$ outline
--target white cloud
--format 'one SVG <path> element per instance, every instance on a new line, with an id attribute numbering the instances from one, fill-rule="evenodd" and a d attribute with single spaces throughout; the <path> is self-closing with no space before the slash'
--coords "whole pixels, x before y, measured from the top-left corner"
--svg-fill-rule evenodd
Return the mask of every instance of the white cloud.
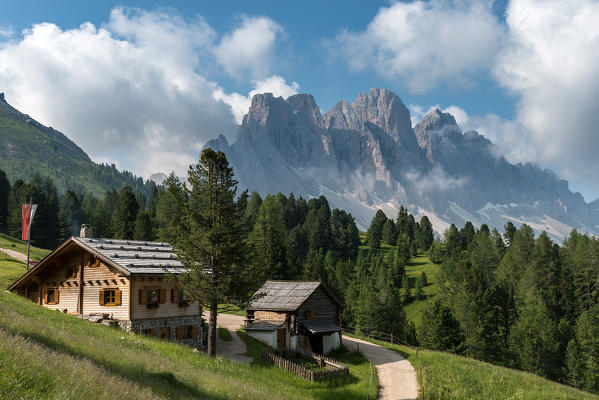
<path id="1" fill-rule="evenodd" d="M 0 27 L 0 38 L 11 38 L 14 34 L 13 30 L 9 28 L 4 28 Z"/>
<path id="2" fill-rule="evenodd" d="M 597 96 L 599 86 L 599 3 L 591 0 L 511 0 L 507 10 L 507 24 L 509 28 L 509 42 L 500 54 L 495 73 L 500 83 L 521 97 L 517 110 L 517 119 L 524 129 L 523 140 L 529 141 L 538 153 L 539 160 L 543 163 L 558 163 L 561 167 L 560 176 L 583 177 L 596 182 L 599 175 L 596 163 L 599 146 L 599 113 L 597 109 Z"/>
<path id="3" fill-rule="evenodd" d="M 459 106 L 452 105 L 441 110 L 442 112 L 451 114 L 455 119 L 458 125 L 463 129 L 465 129 L 463 127 L 467 124 L 470 118 L 466 111 L 459 107 Z"/>
<path id="4" fill-rule="evenodd" d="M 237 28 L 232 32 L 224 36 L 215 50 L 215 54 L 218 61 L 230 75 L 240 78 L 249 76 L 254 79 L 264 79 L 270 75 L 270 71 L 269 66 L 274 56 L 274 47 L 277 37 L 283 33 L 283 29 L 278 24 L 266 17 L 242 17 L 241 22 Z"/>
<path id="5" fill-rule="evenodd" d="M 389 79 L 400 80 L 413 92 L 420 93 L 428 91 L 443 83 L 450 85 L 473 85 L 472 75 L 487 70 L 491 66 L 503 33 L 503 28 L 492 12 L 492 1 L 468 2 L 444 0 L 434 0 L 429 2 L 415 1 L 408 3 L 396 3 L 387 8 L 381 8 L 364 32 L 343 31 L 333 40 L 328 42 L 329 47 L 348 62 L 351 69 L 359 71 L 372 68 L 380 75 Z"/>
<path id="6" fill-rule="evenodd" d="M 463 186 L 468 182 L 466 178 L 460 177 L 457 178 L 449 176 L 442 167 L 436 165 L 428 174 L 422 174 L 418 172 L 410 172 L 406 173 L 406 177 L 414 186 L 420 196 L 427 192 L 434 192 L 452 190 Z"/>
<path id="7" fill-rule="evenodd" d="M 488 114 L 484 116 L 474 116 L 470 118 L 461 126 L 464 131 L 469 130 L 475 130 L 494 143 L 493 151 L 497 157 L 505 156 L 507 160 L 513 163 L 523 162 L 524 163 L 537 160 L 539 157 L 537 147 L 530 140 L 529 135 L 525 127 L 517 121 L 504 119 L 494 114 Z"/>
<path id="8" fill-rule="evenodd" d="M 148 12 L 136 9 L 115 8 L 111 13 L 109 22 L 100 28 L 86 22 L 76 29 L 64 30 L 51 23 L 38 24 L 23 33 L 22 39 L 0 42 L 0 87 L 9 103 L 43 123 L 64 132 L 95 159 L 107 161 L 119 157 L 121 166 L 147 177 L 152 173 L 176 171 L 180 176 L 185 174 L 189 163 L 197 158 L 199 150 L 207 140 L 222 134 L 232 139 L 237 129 L 231 110 L 231 105 L 213 96 L 214 92 L 222 91 L 218 84 L 203 77 L 208 65 L 214 65 L 215 33 L 201 17 L 186 19 L 169 11 Z"/>
<path id="9" fill-rule="evenodd" d="M 271 93 L 276 97 L 280 97 L 287 98 L 292 95 L 297 94 L 300 88 L 298 82 L 293 82 L 288 85 L 283 77 L 274 75 L 264 80 L 252 82 L 254 88 L 249 92 L 248 97 L 235 92 L 228 94 L 221 89 L 216 90 L 213 95 L 217 100 L 221 100 L 225 103 L 229 105 L 237 123 L 241 124 L 243 117 L 247 113 L 254 95 L 264 93 Z"/>

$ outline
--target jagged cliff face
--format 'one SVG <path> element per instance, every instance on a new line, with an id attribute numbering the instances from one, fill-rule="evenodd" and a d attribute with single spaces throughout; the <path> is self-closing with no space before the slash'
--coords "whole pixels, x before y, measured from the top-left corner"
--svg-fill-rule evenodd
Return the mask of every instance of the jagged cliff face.
<path id="1" fill-rule="evenodd" d="M 365 228 L 379 207 L 394 218 L 401 204 L 417 214 L 427 214 L 440 234 L 451 222 L 461 225 L 467 220 L 479 225 L 484 223 L 502 230 L 505 223 L 510 220 L 516 224 L 527 222 L 538 231 L 545 229 L 555 238 L 563 238 L 573 227 L 595 233 L 599 224 L 599 205 L 586 204 L 580 194 L 569 191 L 567 183 L 548 170 L 542 170 L 533 165 L 510 164 L 503 156 L 497 156 L 492 143 L 474 131 L 463 133 L 452 115 L 434 109 L 412 128 L 409 111 L 398 96 L 383 88 L 361 93 L 352 103 L 341 101 L 323 115 L 310 94 L 294 95 L 285 100 L 268 94 L 256 95 L 241 125 L 238 140 L 231 144 L 222 136 L 208 143 L 213 149 L 224 151 L 233 165 L 241 187 L 267 194 L 281 192 L 311 197 L 324 194 L 335 207 L 346 209 L 354 215 L 358 224 Z"/>

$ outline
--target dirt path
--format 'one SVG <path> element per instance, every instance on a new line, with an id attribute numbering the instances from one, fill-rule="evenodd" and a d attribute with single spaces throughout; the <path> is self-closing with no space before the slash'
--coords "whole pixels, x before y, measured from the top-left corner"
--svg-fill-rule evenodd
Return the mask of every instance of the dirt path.
<path id="1" fill-rule="evenodd" d="M 247 349 L 244 341 L 238 336 L 237 331 L 244 323 L 244 317 L 226 314 L 218 314 L 217 326 L 225 328 L 229 330 L 233 340 L 229 342 L 223 341 L 217 334 L 217 341 L 216 346 L 217 354 L 236 361 L 248 364 L 252 362 L 252 358 L 244 355 L 246 353 Z M 204 312 L 204 319 L 208 319 L 209 315 Z"/>
<path id="2" fill-rule="evenodd" d="M 414 399 L 418 399 L 418 386 L 416 373 L 409 361 L 396 352 L 360 339 L 351 338 L 343 336 L 343 343 L 345 347 L 352 350 L 357 349 L 367 358 L 372 362 L 376 369 L 380 386 L 379 391 L 379 400 Z"/>
<path id="3" fill-rule="evenodd" d="M 27 261 L 27 256 L 19 252 L 12 250 L 4 248 L 0 248 L 0 252 L 2 252 L 13 258 L 23 262 L 26 263 Z"/>

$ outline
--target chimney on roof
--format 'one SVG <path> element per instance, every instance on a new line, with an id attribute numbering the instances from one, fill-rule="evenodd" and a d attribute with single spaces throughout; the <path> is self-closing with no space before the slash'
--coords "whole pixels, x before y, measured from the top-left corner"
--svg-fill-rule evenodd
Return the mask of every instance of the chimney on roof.
<path id="1" fill-rule="evenodd" d="M 92 226 L 89 224 L 82 224 L 81 227 L 80 233 L 80 237 L 85 238 L 91 238 L 93 237 L 93 233 Z"/>

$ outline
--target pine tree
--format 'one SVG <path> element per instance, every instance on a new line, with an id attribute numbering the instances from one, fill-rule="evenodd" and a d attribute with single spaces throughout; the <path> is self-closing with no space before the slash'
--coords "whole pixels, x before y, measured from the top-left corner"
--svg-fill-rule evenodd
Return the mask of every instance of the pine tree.
<path id="1" fill-rule="evenodd" d="M 115 238 L 120 239 L 133 239 L 133 235 L 136 219 L 139 209 L 139 205 L 131 187 L 129 186 L 125 186 L 120 191 L 118 200 L 117 200 L 112 217 L 112 230 Z"/>
<path id="2" fill-rule="evenodd" d="M 383 211 L 379 209 L 373 218 L 370 226 L 367 232 L 367 239 L 368 245 L 372 248 L 379 248 L 383 239 L 382 234 L 384 225 L 387 220 L 387 218 Z"/>
<path id="3" fill-rule="evenodd" d="M 455 353 L 462 353 L 464 338 L 459 324 L 453 315 L 451 309 L 444 304 L 440 298 L 437 297 L 427 303 L 422 313 L 422 317 L 420 327 L 418 330 L 418 340 L 421 346 L 429 349 L 447 351 Z"/>
<path id="4" fill-rule="evenodd" d="M 384 224 L 382 230 L 382 242 L 386 244 L 394 246 L 396 244 L 397 238 L 397 234 L 394 221 L 391 219 L 387 219 Z"/>
<path id="5" fill-rule="evenodd" d="M 62 241 L 72 236 L 78 236 L 80 229 L 80 225 L 84 222 L 84 215 L 82 206 L 78 196 L 71 190 L 68 190 L 60 199 L 60 206 L 59 217 L 63 224 Z"/>
<path id="6" fill-rule="evenodd" d="M 517 230 L 517 229 L 513 224 L 511 221 L 508 221 L 506 225 L 504 227 L 505 232 L 504 237 L 507 242 L 508 246 L 512 243 L 515 234 Z"/>
<path id="7" fill-rule="evenodd" d="M 421 219 L 419 225 L 419 235 L 418 233 L 419 241 L 418 243 L 421 250 L 427 251 L 433 243 L 434 239 L 434 235 L 432 225 L 425 214 Z"/>
<path id="8" fill-rule="evenodd" d="M 11 189 L 10 183 L 4 171 L 0 169 L 0 232 L 6 232 L 8 228 L 8 202 Z"/>
<path id="9" fill-rule="evenodd" d="M 398 237 L 396 251 L 396 258 L 398 261 L 398 263 L 405 266 L 409 262 L 411 258 L 411 252 L 409 240 L 407 234 L 403 233 Z"/>
<path id="10" fill-rule="evenodd" d="M 422 280 L 422 277 L 418 277 L 420 278 L 417 278 L 415 286 L 415 292 L 414 297 L 419 300 L 423 298 L 423 290 L 424 284 Z"/>
<path id="11" fill-rule="evenodd" d="M 244 199 L 242 203 L 236 198 L 237 182 L 234 178 L 233 168 L 229 165 L 224 153 L 214 151 L 208 148 L 202 151 L 199 163 L 191 166 L 188 173 L 189 189 L 189 203 L 178 204 L 185 209 L 184 223 L 173 243 L 173 248 L 179 259 L 188 271 L 175 277 L 189 297 L 210 309 L 208 340 L 208 355 L 216 356 L 216 324 L 219 303 L 233 304 L 244 309 L 258 285 L 263 272 L 247 263 L 246 237 L 247 231 L 242 217 L 248 202 Z"/>
<path id="12" fill-rule="evenodd" d="M 151 217 L 149 212 L 143 210 L 138 212 L 135 223 L 133 235 L 133 240 L 150 241 L 154 240 L 153 233 L 153 229 Z"/>
<path id="13" fill-rule="evenodd" d="M 252 231 L 249 236 L 249 242 L 252 254 L 252 259 L 256 266 L 265 268 L 265 279 L 282 279 L 289 278 L 286 274 L 286 229 L 284 219 L 284 208 L 280 201 L 277 197 L 269 195 L 265 199 L 259 209 L 255 224 Z"/>
<path id="14" fill-rule="evenodd" d="M 519 309 L 519 320 L 512 328 L 510 335 L 510 344 L 513 351 L 517 356 L 519 366 L 524 370 L 530 372 L 543 376 L 555 379 L 559 372 L 558 354 L 559 348 L 557 337 L 557 328 L 554 323 L 550 318 L 546 308 L 541 299 L 536 295 L 530 295 L 526 300 L 525 304 Z"/>
<path id="15" fill-rule="evenodd" d="M 156 206 L 156 216 L 155 223 L 156 235 L 157 239 L 161 241 L 170 242 L 174 240 L 185 216 L 185 207 L 188 201 L 185 186 L 175 174 L 171 173 L 163 183 L 165 190 L 159 194 Z"/>
<path id="16" fill-rule="evenodd" d="M 246 209 L 244 214 L 244 218 L 246 221 L 247 225 L 250 230 L 252 229 L 257 218 L 259 209 L 263 202 L 261 197 L 257 191 L 253 191 L 250 195 Z"/>

